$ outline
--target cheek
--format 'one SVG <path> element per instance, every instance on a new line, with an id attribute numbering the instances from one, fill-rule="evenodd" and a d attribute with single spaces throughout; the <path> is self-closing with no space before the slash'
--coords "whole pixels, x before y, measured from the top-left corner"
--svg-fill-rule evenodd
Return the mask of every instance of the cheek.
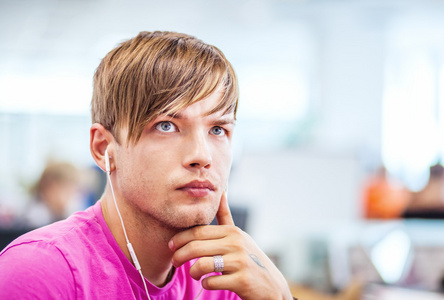
<path id="1" fill-rule="evenodd" d="M 232 160 L 232 155 L 231 151 L 225 150 L 227 151 L 221 151 L 217 153 L 216 160 L 221 177 L 225 180 L 227 180 L 230 173 Z"/>
<path id="2" fill-rule="evenodd" d="M 169 163 L 165 158 L 167 157 L 164 152 L 162 153 L 154 151 L 145 151 L 143 152 L 135 153 L 125 158 L 126 163 L 123 164 L 119 174 L 122 178 L 122 187 L 129 188 L 135 193 L 146 196 L 149 194 L 153 194 L 158 193 L 161 187 L 164 186 L 167 180 L 167 176 L 170 172 Z"/>

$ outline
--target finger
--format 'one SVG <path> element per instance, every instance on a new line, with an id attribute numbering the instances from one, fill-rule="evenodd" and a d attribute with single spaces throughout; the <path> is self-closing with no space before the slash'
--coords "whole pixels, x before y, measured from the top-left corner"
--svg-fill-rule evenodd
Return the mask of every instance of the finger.
<path id="1" fill-rule="evenodd" d="M 216 215 L 218 225 L 235 225 L 231 213 L 228 203 L 228 202 L 225 190 L 222 194 L 220 202 L 219 208 Z"/>
<path id="2" fill-rule="evenodd" d="M 230 290 L 232 291 L 236 289 L 236 285 L 239 285 L 243 282 L 242 277 L 237 274 L 233 273 L 233 274 L 224 275 L 220 276 L 209 276 L 203 279 L 202 281 L 202 285 L 204 289 L 209 290 Z"/>
<path id="3" fill-rule="evenodd" d="M 222 255 L 228 253 L 230 250 L 231 245 L 224 245 L 224 241 L 220 240 L 211 240 L 211 242 L 205 241 L 192 241 L 188 243 L 173 253 L 172 262 L 175 267 L 181 266 L 182 264 L 195 258 L 204 257 L 212 257 L 215 255 Z"/>
<path id="4" fill-rule="evenodd" d="M 214 262 L 212 258 L 210 257 L 202 257 L 197 260 L 190 269 L 189 271 L 192 278 L 196 280 L 200 280 L 201 277 L 206 274 L 210 273 L 214 271 Z"/>
<path id="5" fill-rule="evenodd" d="M 221 273 L 215 273 L 215 268 L 214 257 L 203 257 L 198 259 L 190 269 L 190 274 L 195 280 L 199 280 L 203 276 L 206 274 L 214 273 L 214 275 Z M 223 257 L 224 261 L 224 269 L 222 274 L 229 274 L 237 270 L 235 263 L 231 264 L 231 255 L 225 255 L 221 257 Z"/>
<path id="6" fill-rule="evenodd" d="M 201 240 L 212 240 L 224 238 L 228 234 L 227 229 L 220 226 L 212 225 L 201 226 L 195 227 L 191 229 L 180 232 L 173 236 L 169 242 L 168 245 L 171 251 L 175 251 L 180 248 L 192 241 Z"/>

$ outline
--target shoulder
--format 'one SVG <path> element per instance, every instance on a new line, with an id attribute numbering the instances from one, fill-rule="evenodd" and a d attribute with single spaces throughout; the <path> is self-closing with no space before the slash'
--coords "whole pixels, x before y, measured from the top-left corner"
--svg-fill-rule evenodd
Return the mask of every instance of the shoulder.
<path id="1" fill-rule="evenodd" d="M 96 216 L 94 213 L 93 206 L 84 211 L 76 212 L 67 219 L 53 223 L 49 225 L 41 227 L 24 234 L 16 239 L 6 247 L 4 251 L 10 248 L 14 248 L 20 245 L 28 244 L 37 242 L 41 245 L 45 244 L 56 245 L 62 248 L 68 245 L 72 247 L 77 240 L 85 237 L 85 232 L 89 235 L 94 232 L 94 227 L 98 233 L 101 229 Z"/>
<path id="2" fill-rule="evenodd" d="M 0 256 L 0 299 L 14 298 L 14 295 L 20 296 L 20 299 L 39 299 L 58 298 L 71 299 L 75 294 L 75 289 L 74 280 L 71 268 L 60 251 L 53 245 L 40 241 L 16 244 L 9 247 L 2 252 Z"/>
<path id="3" fill-rule="evenodd" d="M 75 297 L 76 287 L 76 277 L 74 273 L 78 268 L 76 262 L 88 255 L 83 244 L 90 243 L 91 235 L 89 231 L 99 230 L 94 223 L 94 214 L 87 210 L 75 214 L 66 220 L 58 222 L 52 224 L 27 233 L 16 239 L 0 253 L 0 299 L 13 298 L 17 292 L 21 299 L 55 299 L 59 298 L 68 299 Z"/>

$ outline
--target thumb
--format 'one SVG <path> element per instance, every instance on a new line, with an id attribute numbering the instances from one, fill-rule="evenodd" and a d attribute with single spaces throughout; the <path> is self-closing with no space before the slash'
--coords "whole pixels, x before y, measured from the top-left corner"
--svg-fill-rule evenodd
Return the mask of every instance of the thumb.
<path id="1" fill-rule="evenodd" d="M 220 204 L 216 216 L 218 224 L 219 225 L 235 225 L 232 216 L 228 203 L 227 197 L 226 195 L 226 191 L 224 191 L 221 196 Z"/>

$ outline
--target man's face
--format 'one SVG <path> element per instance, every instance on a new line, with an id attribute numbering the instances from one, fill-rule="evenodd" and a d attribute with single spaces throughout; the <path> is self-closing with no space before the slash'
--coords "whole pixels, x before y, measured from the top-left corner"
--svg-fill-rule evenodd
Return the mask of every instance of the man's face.
<path id="1" fill-rule="evenodd" d="M 117 145 L 114 159 L 116 163 L 115 175 L 120 197 L 131 206 L 136 214 L 156 222 L 165 227 L 176 230 L 211 223 L 217 211 L 222 193 L 226 187 L 228 179 L 232 157 L 231 148 L 231 142 L 234 126 L 234 113 L 223 115 L 222 111 L 206 116 L 208 112 L 216 106 L 220 99 L 222 93 L 214 93 L 208 97 L 180 111 L 174 116 L 161 116 L 146 126 L 137 144 L 128 144 Z M 122 141 L 126 141 L 126 132 L 122 131 Z"/>

